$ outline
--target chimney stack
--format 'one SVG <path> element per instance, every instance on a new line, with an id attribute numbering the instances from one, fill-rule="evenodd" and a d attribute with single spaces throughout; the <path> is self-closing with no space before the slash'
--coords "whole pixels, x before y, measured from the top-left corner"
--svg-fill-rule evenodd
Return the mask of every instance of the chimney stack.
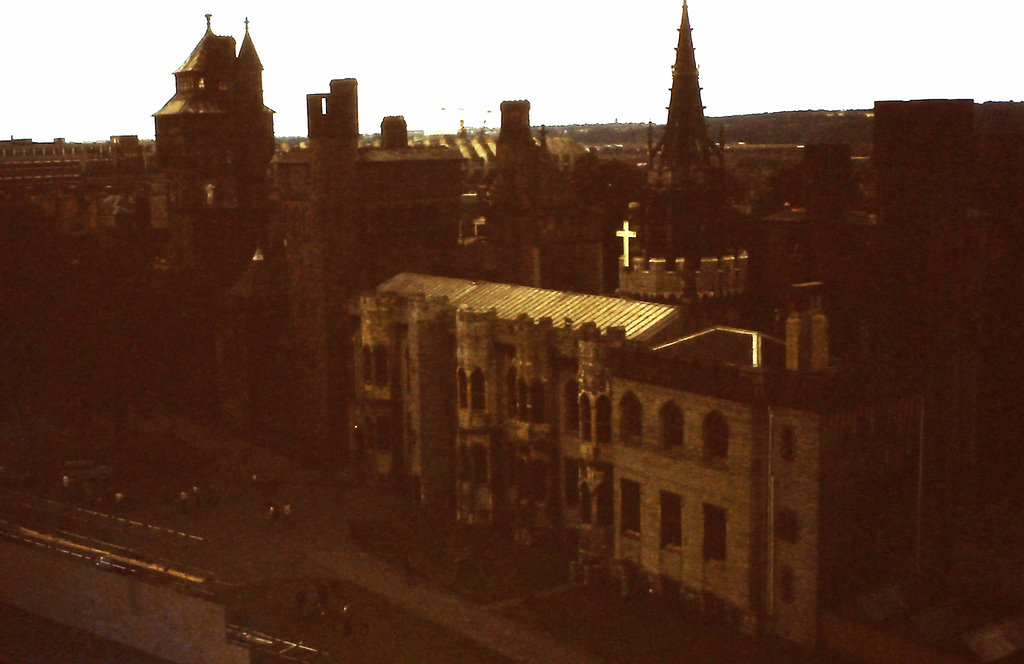
<path id="1" fill-rule="evenodd" d="M 821 293 L 823 285 L 820 281 L 791 285 L 791 308 L 785 324 L 786 356 L 786 369 L 792 371 L 817 372 L 828 368 L 829 362 L 827 319 L 821 305 Z"/>

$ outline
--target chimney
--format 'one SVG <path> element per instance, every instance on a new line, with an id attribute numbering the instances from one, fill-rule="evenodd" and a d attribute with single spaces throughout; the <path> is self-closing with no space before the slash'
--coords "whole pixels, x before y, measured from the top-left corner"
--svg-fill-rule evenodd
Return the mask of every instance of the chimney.
<path id="1" fill-rule="evenodd" d="M 381 125 L 382 148 L 387 149 L 399 149 L 408 147 L 408 143 L 407 124 L 403 116 L 388 116 L 383 118 Z"/>
<path id="2" fill-rule="evenodd" d="M 818 372 L 828 368 L 829 360 L 827 318 L 821 306 L 821 293 L 823 285 L 820 281 L 792 285 L 790 289 L 791 301 L 790 312 L 785 323 L 786 355 L 786 369 L 793 371 Z"/>

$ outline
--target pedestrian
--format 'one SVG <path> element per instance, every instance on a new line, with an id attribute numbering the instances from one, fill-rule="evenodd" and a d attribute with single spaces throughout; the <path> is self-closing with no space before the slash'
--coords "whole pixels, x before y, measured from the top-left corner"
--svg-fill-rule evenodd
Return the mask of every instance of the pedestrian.
<path id="1" fill-rule="evenodd" d="M 183 513 L 188 511 L 188 507 L 189 495 L 187 491 L 181 491 L 179 494 L 179 505 L 180 509 Z"/>

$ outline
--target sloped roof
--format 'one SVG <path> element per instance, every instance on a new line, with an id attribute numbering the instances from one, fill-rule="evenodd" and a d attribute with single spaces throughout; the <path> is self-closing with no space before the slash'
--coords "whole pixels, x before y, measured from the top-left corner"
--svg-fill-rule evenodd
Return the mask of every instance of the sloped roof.
<path id="1" fill-rule="evenodd" d="M 711 362 L 758 368 L 763 367 L 778 369 L 782 367 L 785 357 L 785 347 L 782 341 L 755 331 L 720 326 L 716 326 L 658 346 L 652 350 L 667 352 L 683 357 Z"/>
<path id="2" fill-rule="evenodd" d="M 647 340 L 680 319 L 680 311 L 676 306 L 629 300 L 613 297 L 552 290 L 509 284 L 475 281 L 411 273 L 401 273 L 379 285 L 376 291 L 409 296 L 420 294 L 429 297 L 445 297 L 453 306 L 483 312 L 494 309 L 500 319 L 513 320 L 524 313 L 534 320 L 549 317 L 556 326 L 563 326 L 566 318 L 571 319 L 573 329 L 578 329 L 585 323 L 592 322 L 601 330 L 616 327 L 624 327 L 627 340 Z"/>
<path id="3" fill-rule="evenodd" d="M 235 41 L 233 37 L 216 35 L 208 28 L 204 35 L 183 64 L 177 69 L 175 73 L 190 71 L 197 71 L 201 72 L 219 69 L 226 70 L 234 66 L 235 62 Z"/>
<path id="4" fill-rule="evenodd" d="M 246 31 L 241 45 L 239 51 L 237 62 L 242 66 L 250 69 L 262 71 L 264 69 L 254 46 L 247 26 Z"/>

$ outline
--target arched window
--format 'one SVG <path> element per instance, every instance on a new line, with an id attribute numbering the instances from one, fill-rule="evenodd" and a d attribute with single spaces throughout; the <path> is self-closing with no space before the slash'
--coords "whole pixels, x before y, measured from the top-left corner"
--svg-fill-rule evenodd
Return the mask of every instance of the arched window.
<path id="1" fill-rule="evenodd" d="M 578 383 L 574 380 L 570 380 L 565 385 L 563 389 L 563 432 L 569 434 L 574 434 L 578 435 L 580 416 L 578 401 L 579 397 L 578 392 Z"/>
<path id="2" fill-rule="evenodd" d="M 661 444 L 666 447 L 679 447 L 683 445 L 684 436 L 683 429 L 683 417 L 682 412 L 676 404 L 672 401 L 668 401 L 661 408 L 659 415 L 661 430 Z"/>
<path id="3" fill-rule="evenodd" d="M 642 435 L 642 406 L 639 400 L 633 392 L 627 392 L 622 398 L 619 405 L 620 411 L 620 438 L 624 441 L 638 441 Z"/>
<path id="4" fill-rule="evenodd" d="M 388 351 L 386 346 L 378 345 L 373 348 L 374 366 L 374 384 L 378 386 L 383 386 L 387 385 L 389 381 L 388 360 Z"/>
<path id="5" fill-rule="evenodd" d="M 515 367 L 510 367 L 506 375 L 506 382 L 505 387 L 507 403 L 507 416 L 514 419 L 517 415 L 517 376 Z"/>
<path id="6" fill-rule="evenodd" d="M 522 421 L 527 421 L 528 417 L 529 398 L 527 386 L 524 380 L 519 379 L 517 386 L 517 395 L 518 403 L 517 418 Z"/>
<path id="7" fill-rule="evenodd" d="M 371 348 L 367 345 L 362 345 L 362 375 L 364 384 L 370 385 L 373 380 L 373 360 Z"/>
<path id="8" fill-rule="evenodd" d="M 579 412 L 580 436 L 584 441 L 592 441 L 592 420 L 590 399 L 587 394 L 582 394 L 579 398 Z"/>
<path id="9" fill-rule="evenodd" d="M 702 434 L 705 459 L 723 459 L 727 457 L 729 440 L 729 427 L 724 417 L 717 411 L 711 411 L 704 419 L 702 427 Z"/>
<path id="10" fill-rule="evenodd" d="M 460 409 L 464 409 L 468 407 L 468 385 L 466 371 L 460 367 L 457 372 L 457 390 L 458 406 Z"/>
<path id="11" fill-rule="evenodd" d="M 540 423 L 545 421 L 545 399 L 544 388 L 542 382 L 538 380 L 533 383 L 530 387 L 530 421 L 536 423 Z"/>
<path id="12" fill-rule="evenodd" d="M 610 401 L 606 395 L 601 395 L 596 401 L 595 407 L 596 423 L 595 430 L 597 443 L 611 443 L 611 408 Z"/>
<path id="13" fill-rule="evenodd" d="M 486 410 L 485 389 L 485 383 L 484 376 L 481 370 L 477 368 L 473 370 L 470 376 L 470 410 Z"/>
<path id="14" fill-rule="evenodd" d="M 484 445 L 476 444 L 472 448 L 473 481 L 477 484 L 486 484 L 488 475 L 487 449 Z"/>

